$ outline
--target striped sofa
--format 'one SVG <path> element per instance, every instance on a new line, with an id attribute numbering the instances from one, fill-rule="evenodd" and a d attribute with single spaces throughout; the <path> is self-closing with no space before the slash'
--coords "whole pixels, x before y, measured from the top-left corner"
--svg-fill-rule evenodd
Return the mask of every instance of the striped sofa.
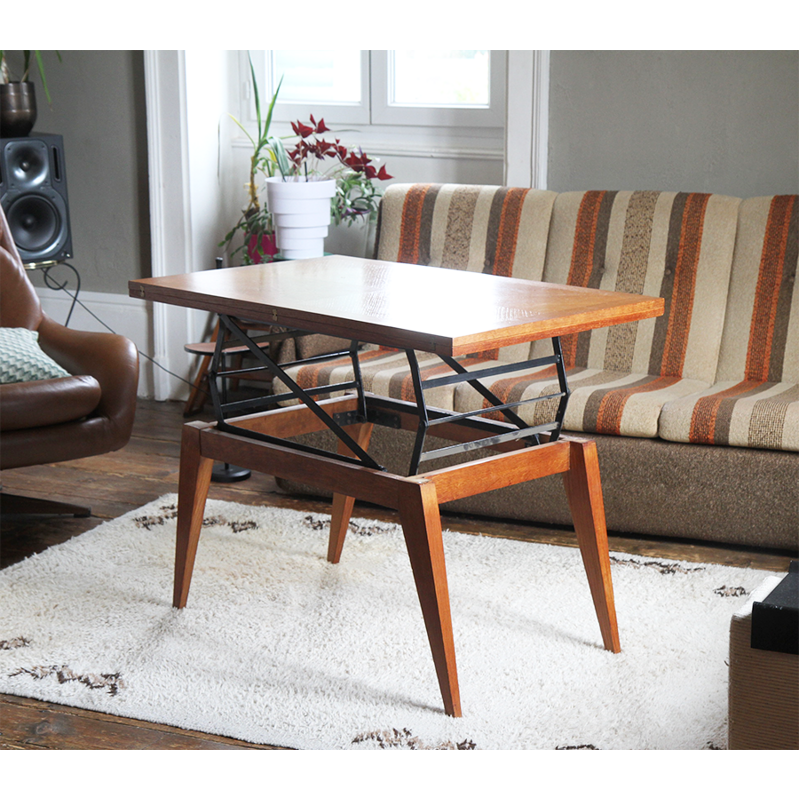
<path id="1" fill-rule="evenodd" d="M 390 186 L 382 201 L 376 248 L 378 259 L 661 296 L 666 300 L 663 317 L 563 337 L 562 342 L 571 391 L 564 429 L 598 440 L 609 529 L 620 532 L 679 537 L 796 550 L 798 538 L 798 299 L 795 279 L 798 262 L 798 196 L 779 196 L 742 200 L 722 195 L 649 191 L 593 191 L 560 193 L 508 187 L 410 184 Z M 559 479 L 553 478 L 460 501 L 451 510 L 563 525 L 571 523 Z M 414 394 L 404 353 L 368 348 L 360 357 L 366 390 L 412 401 Z M 553 366 L 487 379 L 485 384 L 505 403 L 558 391 Z M 514 362 L 552 353 L 549 340 L 473 354 L 460 360 L 468 370 L 479 369 L 499 359 Z M 462 412 L 485 406 L 484 398 L 466 383 L 426 392 L 427 404 Z M 353 373 L 348 359 L 338 358 L 293 370 L 293 377 L 304 388 L 346 379 Z M 407 443 L 399 433 L 376 430 L 370 450 L 391 469 L 402 471 Z M 535 424 L 551 420 L 555 409 L 545 401 L 522 406 L 519 414 Z M 447 370 L 436 356 L 418 354 L 424 378 Z"/>

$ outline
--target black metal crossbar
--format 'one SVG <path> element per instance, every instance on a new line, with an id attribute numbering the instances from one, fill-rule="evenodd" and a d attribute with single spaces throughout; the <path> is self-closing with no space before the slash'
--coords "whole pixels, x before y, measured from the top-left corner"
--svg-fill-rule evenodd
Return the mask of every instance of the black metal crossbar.
<path id="1" fill-rule="evenodd" d="M 270 443 L 276 443 L 293 449 L 320 454 L 348 463 L 354 463 L 380 470 L 384 470 L 314 399 L 313 395 L 326 394 L 345 386 L 356 389 L 359 397 L 359 406 L 364 412 L 365 404 L 358 362 L 358 342 L 352 341 L 349 353 L 357 379 L 346 384 L 320 387 L 307 391 L 298 384 L 261 348 L 254 342 L 233 318 L 220 314 L 219 318 L 222 325 L 251 352 L 253 356 L 277 378 L 285 383 L 290 391 L 284 395 L 269 398 L 273 404 L 281 398 L 299 400 L 321 420 L 352 453 L 354 457 L 333 453 L 287 440 L 275 438 L 257 431 L 240 428 L 227 422 L 228 416 L 254 406 L 262 400 L 228 403 L 224 385 L 220 388 L 218 379 L 225 373 L 222 337 L 218 337 L 217 345 L 209 372 L 209 383 L 216 416 L 218 429 Z"/>
<path id="2" fill-rule="evenodd" d="M 559 338 L 553 338 L 553 355 L 510 364 L 470 371 L 452 357 L 440 355 L 441 359 L 452 369 L 454 374 L 423 380 L 416 355 L 412 349 L 406 352 L 415 392 L 419 422 L 408 473 L 416 475 L 422 462 L 493 446 L 508 441 L 522 439 L 532 446 L 541 444 L 540 433 L 550 433 L 549 441 L 555 441 L 560 436 L 569 393 Z M 505 404 L 480 381 L 484 378 L 497 376 L 548 365 L 555 365 L 559 387 L 559 392 L 529 398 Z M 446 447 L 425 451 L 424 446 L 426 435 L 431 427 L 442 424 L 462 422 L 491 412 L 500 413 L 518 429 Z M 454 412 L 440 412 L 432 420 L 424 396 L 424 389 L 466 382 L 487 400 L 491 405 L 474 411 L 458 413 Z M 554 420 L 540 425 L 530 425 L 512 410 L 521 406 L 555 399 L 559 400 Z"/>
<path id="3" fill-rule="evenodd" d="M 358 352 L 358 341 L 352 341 L 349 350 L 294 361 L 278 365 L 262 346 L 264 341 L 275 341 L 292 337 L 290 331 L 250 338 L 241 322 L 225 315 L 220 315 L 220 322 L 233 338 L 219 337 L 209 372 L 211 393 L 219 430 L 380 470 L 385 470 L 344 430 L 347 426 L 364 422 L 393 427 L 401 427 L 399 414 L 416 412 L 418 423 L 408 474 L 417 474 L 421 463 L 519 440 L 530 447 L 541 444 L 540 434 L 547 434 L 550 442 L 557 440 L 561 432 L 569 394 L 566 372 L 559 338 L 552 339 L 553 354 L 513 364 L 501 364 L 472 371 L 450 356 L 440 355 L 441 360 L 452 370 L 452 374 L 423 380 L 415 350 L 406 350 L 416 401 L 411 403 L 369 395 L 364 392 Z M 227 422 L 230 417 L 245 412 L 271 407 L 287 401 L 299 401 L 315 414 L 351 452 L 349 456 L 235 426 Z M 480 381 L 549 365 L 555 365 L 559 391 L 505 403 Z M 286 373 L 293 367 L 326 361 L 350 356 L 353 372 L 352 380 L 304 389 Z M 249 374 L 266 369 L 289 388 L 285 393 L 231 402 L 227 400 L 224 378 Z M 426 389 L 467 383 L 489 403 L 474 411 L 458 412 L 428 406 L 423 395 Z M 455 424 L 473 429 L 476 439 L 430 450 L 424 450 L 427 433 L 443 424 Z M 317 402 L 314 397 L 353 390 L 357 393 L 357 411 L 330 415 Z M 532 426 L 516 413 L 515 409 L 532 403 L 559 400 L 553 420 Z M 230 369 L 225 366 L 226 352 L 235 338 L 247 348 L 260 365 L 254 367 Z M 485 418 L 488 414 L 502 415 L 506 421 Z"/>

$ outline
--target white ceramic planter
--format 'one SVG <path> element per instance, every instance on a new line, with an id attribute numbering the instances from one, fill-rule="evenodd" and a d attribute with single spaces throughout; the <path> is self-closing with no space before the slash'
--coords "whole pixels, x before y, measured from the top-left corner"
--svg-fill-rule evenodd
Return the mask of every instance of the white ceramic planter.
<path id="1" fill-rule="evenodd" d="M 330 202 L 336 191 L 336 184 L 334 179 L 315 180 L 291 179 L 284 181 L 281 177 L 267 178 L 267 202 L 275 224 L 277 244 L 284 259 L 294 259 L 320 257 L 324 254 L 324 241 L 328 233 L 331 213 Z"/>

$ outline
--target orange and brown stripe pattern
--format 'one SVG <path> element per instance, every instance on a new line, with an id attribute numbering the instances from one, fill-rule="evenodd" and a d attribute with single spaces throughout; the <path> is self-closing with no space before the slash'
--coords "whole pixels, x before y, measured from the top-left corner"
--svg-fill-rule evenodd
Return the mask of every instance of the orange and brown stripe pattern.
<path id="1" fill-rule="evenodd" d="M 705 214 L 710 194 L 678 194 L 673 205 L 661 297 L 665 297 L 665 314 L 657 320 L 650 373 L 668 376 L 678 376 L 682 375 L 694 305 L 695 286 L 699 261 Z"/>
<path id="2" fill-rule="evenodd" d="M 323 361 L 297 368 L 294 379 L 299 386 L 304 389 L 316 388 L 331 383 L 334 371 L 343 368 L 347 368 L 346 375 L 339 378 L 336 382 L 353 380 L 352 362 L 350 356 L 343 356 L 327 361 Z M 384 354 L 379 350 L 368 350 L 359 353 L 359 363 L 367 362 Z"/>
<path id="3" fill-rule="evenodd" d="M 411 187 L 405 197 L 402 213 L 400 235 L 400 245 L 396 260 L 403 263 L 420 264 L 424 265 L 429 263 L 430 242 L 430 210 L 435 202 L 439 187 L 431 184 L 418 184 Z"/>
<path id="4" fill-rule="evenodd" d="M 657 392 L 674 385 L 679 381 L 680 377 L 658 377 L 648 376 L 626 386 L 615 389 L 602 389 L 595 392 L 589 397 L 584 407 L 583 418 L 583 430 L 602 434 L 621 435 L 622 429 L 623 414 L 627 403 L 632 396 L 646 392 Z"/>
<path id="5" fill-rule="evenodd" d="M 744 380 L 725 390 L 703 398 L 695 406 L 689 435 L 690 441 L 721 444 L 728 444 L 731 420 L 737 401 L 760 394 L 768 383 L 777 383 L 782 379 L 783 361 L 788 333 L 793 287 L 792 281 L 796 272 L 798 253 L 798 229 L 797 196 L 775 196 L 771 201 L 766 225 L 753 306 L 744 373 Z M 757 405 L 761 407 L 765 404 L 761 400 Z"/>
<path id="6" fill-rule="evenodd" d="M 798 260 L 798 203 L 795 195 L 757 198 L 743 201 L 739 215 L 735 253 L 716 383 L 703 393 L 670 402 L 663 409 L 660 422 L 660 434 L 664 439 L 700 444 L 796 451 L 798 438 L 798 389 L 796 381 L 797 321 L 795 280 Z"/>
<path id="7" fill-rule="evenodd" d="M 752 317 L 744 380 L 755 381 L 780 381 L 782 376 L 783 360 L 788 333 L 793 285 L 798 259 L 798 219 L 797 196 L 775 196 L 771 203 L 764 240 Z"/>
<path id="8" fill-rule="evenodd" d="M 761 382 L 751 381 L 743 381 L 722 391 L 702 397 L 697 401 L 692 412 L 689 434 L 689 441 L 693 443 L 724 445 L 728 443 L 730 425 L 733 411 L 737 401 L 742 398 L 758 394 L 762 386 Z"/>
<path id="9" fill-rule="evenodd" d="M 554 193 L 525 188 L 443 184 L 411 184 L 391 186 L 381 202 L 381 229 L 378 233 L 377 257 L 387 260 L 462 269 L 478 269 L 491 274 L 513 276 L 522 241 L 526 253 L 536 252 L 535 263 L 530 265 L 539 278 L 543 270 L 544 247 L 531 247 L 530 237 L 535 236 L 538 244 L 547 231 Z"/>
<path id="10" fill-rule="evenodd" d="M 584 194 L 578 212 L 567 284 L 575 286 L 599 288 L 605 256 L 609 222 L 616 192 L 602 191 L 589 191 Z M 585 366 L 588 353 L 590 332 L 583 332 L 562 337 L 562 351 L 566 367 Z"/>
<path id="11" fill-rule="evenodd" d="M 658 319 L 563 337 L 562 345 L 568 365 L 712 381 L 715 375 L 733 254 L 739 199 L 716 195 L 644 191 L 620 191 L 616 192 L 570 192 L 559 195 L 554 205 L 544 280 L 615 291 L 661 295 L 665 301 L 665 314 Z"/>

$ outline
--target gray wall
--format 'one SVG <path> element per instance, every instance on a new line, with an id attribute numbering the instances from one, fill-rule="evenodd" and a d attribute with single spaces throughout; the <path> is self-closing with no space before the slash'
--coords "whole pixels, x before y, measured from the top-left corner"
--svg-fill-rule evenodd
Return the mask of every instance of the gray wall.
<path id="1" fill-rule="evenodd" d="M 82 290 L 126 294 L 128 279 L 150 276 L 150 249 L 143 51 L 87 51 L 61 50 L 61 64 L 53 50 L 43 53 L 52 103 L 49 108 L 36 71 L 38 118 L 33 132 L 57 133 L 63 135 L 74 259 L 70 260 L 81 273 Z M 42 286 L 41 278 L 34 273 L 33 282 Z"/>
<path id="2" fill-rule="evenodd" d="M 578 189 L 650 189 L 713 192 L 745 197 L 798 192 L 798 51 L 552 51 L 551 62 L 548 188 L 558 191 Z"/>
<path id="3" fill-rule="evenodd" d="M 552 51 L 551 60 L 549 156 L 549 188 L 559 191 L 574 189 L 651 189 L 718 192 L 742 197 L 798 192 L 798 51 Z M 50 109 L 39 90 L 40 115 L 35 129 L 64 135 L 75 265 L 81 270 L 84 290 L 127 294 L 127 280 L 150 275 L 150 252 L 143 55 L 141 51 L 63 51 L 61 64 L 52 51 L 44 53 L 53 104 Z"/>

